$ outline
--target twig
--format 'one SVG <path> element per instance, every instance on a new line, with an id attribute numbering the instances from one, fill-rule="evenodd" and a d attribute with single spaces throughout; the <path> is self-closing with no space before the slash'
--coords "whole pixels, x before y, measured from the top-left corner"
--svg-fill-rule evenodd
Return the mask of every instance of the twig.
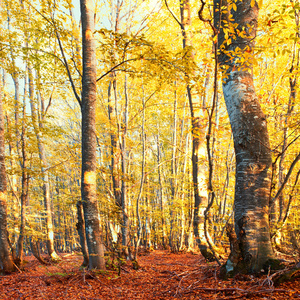
<path id="1" fill-rule="evenodd" d="M 17 268 L 20 273 L 22 273 L 22 272 L 15 263 L 13 263 L 16 268 Z"/>
<path id="2" fill-rule="evenodd" d="M 269 265 L 268 275 L 267 273 L 267 278 L 262 281 L 261 286 L 268 285 L 269 287 L 273 287 L 274 283 L 272 280 L 272 276 L 270 276 L 270 269 L 271 269 Z"/>

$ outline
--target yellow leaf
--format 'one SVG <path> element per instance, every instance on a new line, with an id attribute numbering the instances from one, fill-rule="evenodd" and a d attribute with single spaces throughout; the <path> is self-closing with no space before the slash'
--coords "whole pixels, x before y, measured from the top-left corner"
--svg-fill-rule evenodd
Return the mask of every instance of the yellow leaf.
<path id="1" fill-rule="evenodd" d="M 235 3 L 232 3 L 232 6 L 235 12 L 237 9 L 237 7 Z"/>
<path id="2" fill-rule="evenodd" d="M 251 7 L 254 7 L 255 3 L 255 0 L 251 0 Z"/>
<path id="3" fill-rule="evenodd" d="M 259 0 L 258 3 L 259 8 L 261 8 L 263 5 L 263 0 Z"/>

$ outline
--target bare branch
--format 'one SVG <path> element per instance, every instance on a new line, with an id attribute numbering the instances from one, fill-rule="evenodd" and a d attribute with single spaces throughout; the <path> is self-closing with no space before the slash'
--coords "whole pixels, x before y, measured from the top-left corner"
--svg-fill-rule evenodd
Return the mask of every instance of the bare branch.
<path id="1" fill-rule="evenodd" d="M 181 30 L 184 30 L 184 28 L 183 24 L 179 21 L 175 15 L 169 7 L 167 1 L 168 0 L 164 0 L 166 6 L 168 10 L 175 20 L 179 25 L 181 28 Z"/>
<path id="2" fill-rule="evenodd" d="M 282 192 L 292 173 L 293 169 L 297 163 L 300 159 L 300 152 L 296 157 L 292 163 L 286 176 L 283 183 L 282 184 L 277 193 L 271 200 L 270 203 L 270 207 L 273 204 L 280 195 Z"/>
<path id="3" fill-rule="evenodd" d="M 64 63 L 64 64 L 66 68 L 70 83 L 71 83 L 72 89 L 76 99 L 81 107 L 82 106 L 81 101 L 81 99 L 78 94 L 76 90 L 76 88 L 73 80 L 72 77 L 67 60 L 66 59 L 65 55 L 61 42 L 59 35 L 59 34 L 55 25 L 55 24 L 52 25 L 55 27 L 55 31 L 56 35 L 59 45 L 60 50 L 63 57 Z"/>
<path id="4" fill-rule="evenodd" d="M 198 16 L 200 20 L 204 22 L 209 24 L 213 31 L 216 36 L 217 34 L 218 33 L 216 28 L 214 27 L 212 23 L 212 19 L 205 19 L 203 16 L 203 11 L 206 4 L 206 2 L 202 0 L 201 1 L 201 6 L 198 12 Z"/>
<path id="5" fill-rule="evenodd" d="M 97 83 L 99 81 L 106 76 L 112 72 L 116 70 L 115 69 L 122 65 L 122 64 L 126 63 L 130 61 L 134 61 L 138 60 L 138 58 L 134 58 L 132 59 L 124 60 L 118 64 L 113 67 L 108 71 L 102 75 L 97 79 Z"/>

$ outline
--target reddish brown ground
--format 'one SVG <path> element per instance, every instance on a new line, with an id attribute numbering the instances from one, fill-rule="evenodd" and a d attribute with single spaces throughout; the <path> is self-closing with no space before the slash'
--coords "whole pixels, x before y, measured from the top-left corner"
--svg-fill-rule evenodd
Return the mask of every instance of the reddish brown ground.
<path id="1" fill-rule="evenodd" d="M 217 278 L 219 268 L 213 263 L 207 264 L 199 255 L 187 254 L 172 254 L 166 251 L 155 251 L 139 257 L 140 270 L 133 270 L 131 263 L 123 266 L 119 277 L 117 271 L 108 271 L 104 274 L 84 271 L 79 269 L 82 259 L 79 255 L 62 255 L 63 260 L 59 264 L 48 266 L 41 265 L 33 258 L 26 258 L 28 262 L 23 271 L 0 277 L 0 299 L 80 299 L 84 300 L 97 299 L 177 299 L 263 299 L 295 299 L 300 298 L 300 280 L 284 284 L 275 288 L 271 286 L 271 282 L 266 280 L 266 276 L 262 278 L 255 278 L 250 276 L 223 281 Z"/>

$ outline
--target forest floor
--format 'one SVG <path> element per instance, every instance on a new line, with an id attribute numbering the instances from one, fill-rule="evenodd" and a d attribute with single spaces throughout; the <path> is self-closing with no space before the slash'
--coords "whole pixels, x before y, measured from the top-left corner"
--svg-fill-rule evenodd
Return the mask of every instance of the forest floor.
<path id="1" fill-rule="evenodd" d="M 86 300 L 141 299 L 272 299 L 300 299 L 300 279 L 290 283 L 285 283 L 273 288 L 271 281 L 265 276 L 257 278 L 252 276 L 240 276 L 226 281 L 218 279 L 219 267 L 214 263 L 206 263 L 200 256 L 189 253 L 174 254 L 167 251 L 158 251 L 143 254 L 139 259 L 140 269 L 134 270 L 131 263 L 124 264 L 121 268 L 120 277 L 117 270 L 110 270 L 103 272 L 88 271 L 80 269 L 82 257 L 75 254 L 61 254 L 62 261 L 54 265 L 42 265 L 32 257 L 25 257 L 27 262 L 23 270 L 9 275 L 0 276 L 0 299 L 65 299 L 69 300 L 76 299 Z"/>

